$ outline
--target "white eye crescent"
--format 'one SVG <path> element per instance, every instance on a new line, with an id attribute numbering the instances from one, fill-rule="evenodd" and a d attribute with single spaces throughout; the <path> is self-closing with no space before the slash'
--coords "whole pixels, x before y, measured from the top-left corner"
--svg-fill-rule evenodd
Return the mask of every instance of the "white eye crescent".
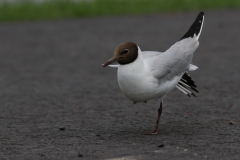
<path id="1" fill-rule="evenodd" d="M 128 49 L 124 49 L 123 53 L 127 54 L 129 51 Z"/>

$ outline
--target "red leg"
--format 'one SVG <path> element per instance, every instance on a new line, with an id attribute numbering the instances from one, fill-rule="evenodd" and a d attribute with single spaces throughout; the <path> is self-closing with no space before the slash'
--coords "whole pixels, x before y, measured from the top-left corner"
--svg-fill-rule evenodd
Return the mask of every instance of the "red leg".
<path id="1" fill-rule="evenodd" d="M 158 117 L 155 128 L 153 131 L 144 133 L 142 134 L 147 135 L 157 134 L 159 124 L 160 118 L 162 111 L 162 102 L 160 102 L 160 106 L 158 110 Z"/>

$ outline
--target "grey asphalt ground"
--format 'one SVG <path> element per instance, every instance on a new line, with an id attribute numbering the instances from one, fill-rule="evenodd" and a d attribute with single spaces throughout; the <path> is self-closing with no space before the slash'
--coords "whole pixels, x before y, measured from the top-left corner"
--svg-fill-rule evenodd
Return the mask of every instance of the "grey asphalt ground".
<path id="1" fill-rule="evenodd" d="M 102 68 L 101 64 L 106 62 L 111 57 L 116 46 L 122 42 L 132 41 L 138 44 L 142 50 L 151 50 L 164 51 L 177 41 L 188 29 L 197 16 L 198 12 L 173 13 L 165 14 L 133 16 L 122 16 L 66 20 L 6 23 L 0 23 L 0 160 L 17 159 L 53 159 L 73 160 L 86 159 L 110 159 L 114 160 L 157 159 L 219 159 L 240 159 L 240 77 L 239 73 L 240 65 L 240 17 L 240 10 L 222 10 L 220 11 L 205 11 L 205 22 L 200 41 L 200 45 L 194 56 L 193 63 L 198 66 L 199 70 L 190 73 L 198 86 L 200 92 L 196 98 L 189 98 L 176 89 L 171 92 L 164 101 L 162 114 L 158 135 L 147 136 L 140 133 L 153 130 L 156 119 L 159 102 L 155 100 L 144 103 L 133 104 L 120 91 L 117 81 L 117 70 L 113 68 Z M 59 130 L 59 126 L 64 126 L 66 130 Z M 78 157 L 79 150 L 84 157 Z M 165 147 L 156 147 L 163 143 Z M 234 121 L 231 126 L 228 121 Z"/>

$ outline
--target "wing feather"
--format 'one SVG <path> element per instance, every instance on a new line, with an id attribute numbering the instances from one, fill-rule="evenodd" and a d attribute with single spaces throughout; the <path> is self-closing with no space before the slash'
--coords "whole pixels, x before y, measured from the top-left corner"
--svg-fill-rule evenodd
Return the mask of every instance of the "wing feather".
<path id="1" fill-rule="evenodd" d="M 177 76 L 181 78 L 181 76 L 187 78 L 183 80 L 188 80 L 188 78 L 184 73 L 188 71 L 196 70 L 198 68 L 195 66 L 190 64 L 193 56 L 193 54 L 197 48 L 199 44 L 198 40 L 200 36 L 202 30 L 204 19 L 204 12 L 200 12 L 195 20 L 189 29 L 180 40 L 180 41 L 177 42 L 166 51 L 163 53 L 157 55 L 151 56 L 153 57 L 149 56 L 145 61 L 150 70 L 151 75 L 157 79 L 163 79 L 164 81 L 168 81 L 173 79 L 173 78 Z"/>
<path id="2" fill-rule="evenodd" d="M 152 76 L 158 79 L 167 78 L 164 80 L 169 80 L 175 77 L 176 76 L 181 76 L 189 69 L 189 65 L 191 62 L 193 55 L 199 44 L 198 40 L 194 38 L 189 37 L 177 42 L 166 51 L 163 53 L 156 56 L 150 57 L 145 61 L 149 68 Z"/>
<path id="3" fill-rule="evenodd" d="M 184 74 L 176 87 L 178 89 L 183 92 L 185 95 L 186 93 L 186 92 L 193 95 L 194 96 L 196 97 L 196 95 L 191 91 L 192 90 L 198 93 L 200 92 L 196 89 L 197 87 L 195 84 L 195 83 L 190 76 L 191 75 L 189 75 L 186 73 L 184 73 Z M 182 91 L 183 89 L 185 92 Z M 188 95 L 189 97 L 191 96 L 189 95 Z M 190 90 L 188 89 L 192 89 Z M 179 89 L 180 88 L 182 89 Z"/>

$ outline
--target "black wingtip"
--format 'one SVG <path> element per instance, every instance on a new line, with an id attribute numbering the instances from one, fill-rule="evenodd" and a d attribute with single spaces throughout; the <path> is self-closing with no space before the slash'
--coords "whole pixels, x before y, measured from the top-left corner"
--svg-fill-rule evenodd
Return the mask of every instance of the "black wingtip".
<path id="1" fill-rule="evenodd" d="M 199 16 L 203 16 L 204 14 L 204 12 L 202 11 L 197 15 Z"/>
<path id="2" fill-rule="evenodd" d="M 200 92 L 196 89 L 197 86 L 193 83 L 195 83 L 190 76 L 190 75 L 187 74 L 187 72 L 185 72 L 180 81 L 178 84 L 178 86 L 182 86 L 181 87 L 186 89 L 186 90 L 190 89 L 198 93 Z M 196 95 L 190 91 L 193 96 L 196 97 Z M 190 94 L 188 94 L 186 95 L 190 97 Z"/>
<path id="3" fill-rule="evenodd" d="M 198 37 L 200 36 L 198 36 L 201 30 L 201 28 L 203 24 L 204 17 L 204 13 L 202 10 L 198 15 L 196 19 L 189 29 L 180 40 L 191 37 L 193 37 L 195 33 Z"/>

